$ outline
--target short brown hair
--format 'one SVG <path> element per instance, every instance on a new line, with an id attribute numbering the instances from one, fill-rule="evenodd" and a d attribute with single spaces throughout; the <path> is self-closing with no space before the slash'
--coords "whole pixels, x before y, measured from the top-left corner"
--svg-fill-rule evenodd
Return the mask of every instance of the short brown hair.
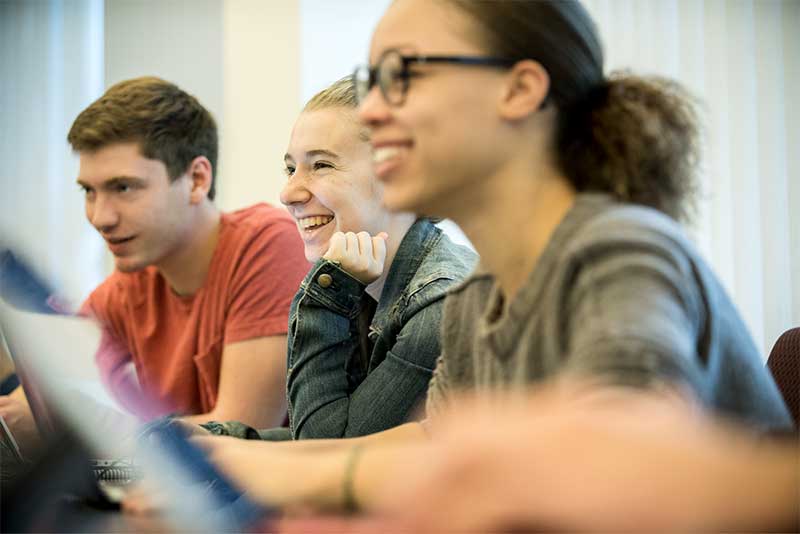
<path id="1" fill-rule="evenodd" d="M 214 119 L 195 97 L 182 90 L 176 85 L 156 77 L 141 77 L 120 82 L 112 86 L 101 97 L 80 113 L 73 123 L 67 138 L 74 151 L 95 151 L 111 144 L 125 142 L 138 142 L 143 156 L 163 162 L 172 181 L 185 173 L 192 160 L 198 156 L 205 156 L 212 166 L 212 182 L 207 197 L 213 200 L 215 193 L 215 181 L 218 146 L 217 128 Z"/>

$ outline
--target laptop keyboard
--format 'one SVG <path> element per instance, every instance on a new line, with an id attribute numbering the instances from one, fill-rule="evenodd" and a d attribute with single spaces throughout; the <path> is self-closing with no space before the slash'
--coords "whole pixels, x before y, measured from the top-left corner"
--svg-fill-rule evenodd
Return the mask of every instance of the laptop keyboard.
<path id="1" fill-rule="evenodd" d="M 108 460 L 94 459 L 90 461 L 96 480 L 123 485 L 128 484 L 141 478 L 141 473 L 139 467 L 129 460 Z"/>

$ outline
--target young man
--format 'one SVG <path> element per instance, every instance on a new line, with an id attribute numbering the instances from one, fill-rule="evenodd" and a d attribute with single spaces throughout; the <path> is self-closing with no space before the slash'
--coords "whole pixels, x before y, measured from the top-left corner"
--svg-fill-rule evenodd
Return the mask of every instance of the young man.
<path id="1" fill-rule="evenodd" d="M 284 210 L 261 204 L 230 213 L 222 213 L 214 206 L 217 135 L 215 121 L 196 99 L 171 83 L 150 76 L 117 83 L 75 119 L 67 139 L 80 158 L 78 184 L 84 192 L 87 218 L 105 240 L 115 260 L 116 271 L 91 294 L 82 307 L 82 313 L 95 317 L 105 329 L 97 361 L 104 379 L 123 403 L 150 416 L 171 412 L 184 413 L 191 422 L 238 419 L 258 427 L 278 425 L 285 416 L 286 335 L 290 302 L 308 268 L 295 224 Z"/>

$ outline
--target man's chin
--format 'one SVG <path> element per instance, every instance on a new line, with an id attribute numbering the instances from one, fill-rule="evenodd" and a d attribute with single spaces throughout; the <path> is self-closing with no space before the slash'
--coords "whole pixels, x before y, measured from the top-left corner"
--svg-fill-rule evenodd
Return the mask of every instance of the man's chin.
<path id="1" fill-rule="evenodd" d="M 123 258 L 115 257 L 115 266 L 117 271 L 125 273 L 131 273 L 139 271 L 145 268 L 147 264 L 137 260 L 133 258 Z"/>

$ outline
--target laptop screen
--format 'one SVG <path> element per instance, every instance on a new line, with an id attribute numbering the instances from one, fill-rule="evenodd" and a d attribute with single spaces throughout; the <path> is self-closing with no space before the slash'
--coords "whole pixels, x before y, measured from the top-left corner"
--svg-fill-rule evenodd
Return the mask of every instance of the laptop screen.
<path id="1" fill-rule="evenodd" d="M 17 309 L 0 298 L 0 324 L 9 352 L 23 374 L 22 380 L 38 422 L 49 426 L 48 432 L 58 428 L 59 422 L 82 439 L 98 458 L 135 458 L 145 474 L 160 484 L 172 498 L 167 512 L 182 529 L 204 531 L 241 530 L 270 516 L 273 512 L 251 502 L 208 461 L 204 452 L 193 445 L 179 430 L 168 425 L 157 427 L 158 440 L 139 440 L 142 425 L 140 420 L 119 407 L 109 395 L 106 400 L 89 386 L 100 384 L 100 376 L 94 361 L 94 355 L 101 341 L 101 329 L 90 319 L 72 316 L 42 314 Z"/>
<path id="2" fill-rule="evenodd" d="M 0 351 L 14 363 L 15 370 L 28 402 L 39 432 L 45 441 L 56 438 L 60 432 L 61 427 L 56 416 L 49 410 L 43 397 L 24 361 L 24 358 L 16 357 L 17 350 L 10 347 L 3 329 L 2 323 L 0 323 Z"/>

